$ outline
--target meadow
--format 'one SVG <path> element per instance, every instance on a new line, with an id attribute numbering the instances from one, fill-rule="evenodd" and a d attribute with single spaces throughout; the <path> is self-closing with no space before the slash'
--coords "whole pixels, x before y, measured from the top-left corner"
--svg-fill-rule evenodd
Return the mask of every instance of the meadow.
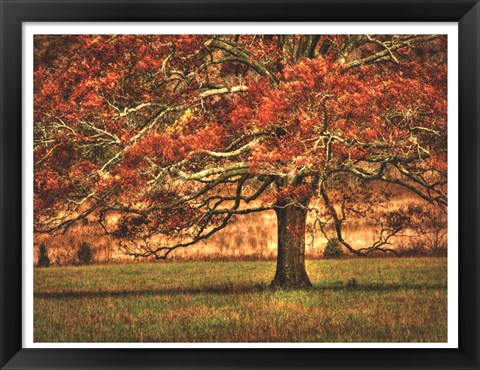
<path id="1" fill-rule="evenodd" d="M 419 258 L 381 258 L 369 259 L 307 260 L 307 269 L 314 288 L 306 290 L 272 290 L 268 286 L 275 272 L 275 261 L 236 262 L 185 262 L 76 266 L 34 268 L 34 342 L 447 342 L 447 258 Z"/>

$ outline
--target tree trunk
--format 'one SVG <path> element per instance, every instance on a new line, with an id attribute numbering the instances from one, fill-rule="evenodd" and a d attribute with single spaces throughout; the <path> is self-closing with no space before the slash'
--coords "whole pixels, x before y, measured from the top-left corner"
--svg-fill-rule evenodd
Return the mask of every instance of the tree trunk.
<path id="1" fill-rule="evenodd" d="M 291 205 L 276 209 L 278 228 L 278 250 L 276 274 L 271 284 L 272 287 L 293 288 L 300 288 L 311 287 L 311 283 L 306 272 L 305 265 L 305 240 L 307 209 L 296 206 Z"/>

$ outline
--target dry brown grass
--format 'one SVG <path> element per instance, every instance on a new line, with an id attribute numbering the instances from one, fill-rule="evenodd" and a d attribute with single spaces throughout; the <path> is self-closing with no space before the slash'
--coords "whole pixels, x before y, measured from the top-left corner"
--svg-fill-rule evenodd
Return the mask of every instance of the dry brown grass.
<path id="1" fill-rule="evenodd" d="M 212 236 L 207 242 L 198 244 L 187 248 L 180 248 L 176 250 L 169 256 L 169 260 L 271 260 L 276 258 L 277 232 L 276 216 L 273 211 L 257 214 L 252 214 L 241 216 L 228 227 Z M 94 249 L 95 261 L 102 263 L 118 263 L 141 262 L 118 251 L 114 239 L 105 234 L 98 225 L 92 223 L 87 225 L 81 224 L 75 225 L 63 235 L 55 237 L 36 235 L 34 255 L 36 261 L 38 245 L 43 242 L 47 245 L 50 258 L 52 263 L 58 265 L 72 264 L 75 259 L 75 253 L 80 243 L 85 241 Z M 344 238 L 357 248 L 368 247 L 378 238 L 378 229 L 375 225 L 375 215 L 365 220 L 346 222 L 344 226 Z M 426 254 L 434 248 L 429 245 L 435 237 L 433 229 L 426 226 L 423 241 L 417 238 L 399 237 L 393 240 L 397 249 L 409 252 L 413 255 Z M 381 205 L 376 211 L 395 210 L 413 204 L 432 210 L 432 206 L 415 196 L 399 192 L 388 202 Z M 314 239 L 307 237 L 306 256 L 310 259 L 321 258 L 327 241 L 321 233 L 317 232 Z M 440 243 L 446 242 L 446 214 L 435 212 L 438 217 L 437 234 L 440 233 Z M 446 244 L 442 250 L 440 254 L 446 254 Z"/>

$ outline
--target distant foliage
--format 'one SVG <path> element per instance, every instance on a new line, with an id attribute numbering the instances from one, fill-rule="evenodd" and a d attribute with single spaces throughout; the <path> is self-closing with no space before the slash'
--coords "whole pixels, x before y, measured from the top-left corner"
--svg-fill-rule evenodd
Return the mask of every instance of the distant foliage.
<path id="1" fill-rule="evenodd" d="M 411 231 L 408 235 L 404 237 L 403 243 L 399 244 L 397 248 L 399 254 L 405 257 L 416 257 L 420 256 L 441 257 L 447 256 L 447 245 L 448 237 L 447 230 L 446 215 L 439 208 L 427 209 L 420 205 L 410 205 L 405 207 L 389 212 L 386 218 L 389 230 L 394 232 L 406 230 Z"/>
<path id="2" fill-rule="evenodd" d="M 50 261 L 48 254 L 47 248 L 45 244 L 43 242 L 39 247 L 38 258 L 37 267 L 49 267 L 51 262 Z"/>
<path id="3" fill-rule="evenodd" d="M 85 242 L 82 242 L 79 247 L 78 251 L 77 252 L 77 258 L 80 265 L 89 264 L 93 262 L 94 256 L 93 250 L 89 244 Z"/>
<path id="4" fill-rule="evenodd" d="M 323 253 L 323 256 L 327 258 L 337 258 L 341 257 L 344 253 L 344 252 L 338 239 L 336 238 L 332 238 L 330 239 L 329 239 L 326 245 L 325 249 Z"/>

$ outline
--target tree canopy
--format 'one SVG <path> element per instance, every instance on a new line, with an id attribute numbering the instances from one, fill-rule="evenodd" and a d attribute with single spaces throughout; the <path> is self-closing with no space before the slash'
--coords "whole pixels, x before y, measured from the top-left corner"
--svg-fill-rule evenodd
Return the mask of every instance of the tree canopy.
<path id="1" fill-rule="evenodd" d="M 358 255 L 365 255 L 375 250 L 391 250 L 389 239 L 403 228 L 406 217 L 411 221 L 418 212 L 412 209 L 387 216 L 377 241 L 369 248 L 358 248 L 342 234 L 342 225 L 348 217 L 364 217 L 369 207 L 387 195 L 379 189 L 382 183 L 404 188 L 427 202 L 447 207 L 447 38 L 439 35 L 40 35 L 35 37 L 34 98 L 34 219 L 36 231 L 60 234 L 80 220 L 97 222 L 116 239 L 124 252 L 137 256 L 164 258 L 176 248 L 198 243 L 225 227 L 238 215 L 274 209 L 278 216 L 279 258 L 302 263 L 307 213 L 313 214 L 323 233 L 330 224 L 334 235 L 345 248 Z M 279 286 L 288 280 L 309 280 L 302 272 L 300 277 L 278 277 Z M 110 214 L 119 218 L 113 227 L 107 228 L 104 221 Z"/>

